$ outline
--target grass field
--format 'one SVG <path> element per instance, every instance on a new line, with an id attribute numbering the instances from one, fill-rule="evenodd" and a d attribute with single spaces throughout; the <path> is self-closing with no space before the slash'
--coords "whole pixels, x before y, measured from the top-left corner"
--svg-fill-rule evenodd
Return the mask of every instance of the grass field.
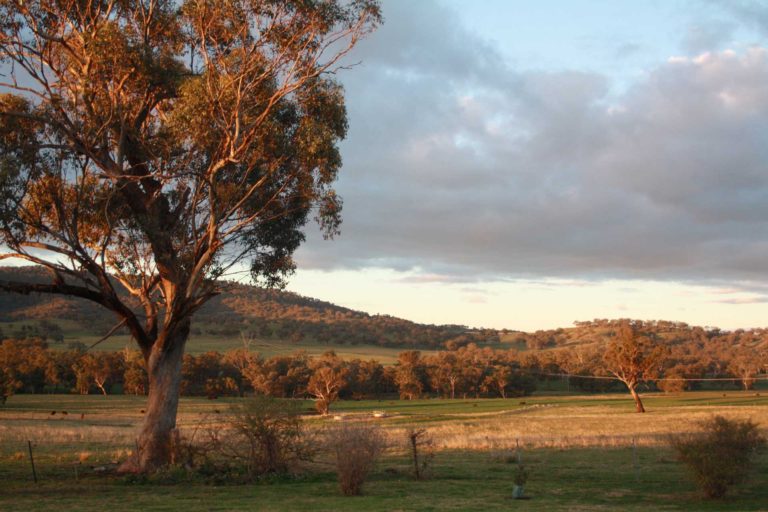
<path id="1" fill-rule="evenodd" d="M 279 340 L 271 339 L 256 339 L 252 341 L 251 349 L 266 357 L 283 354 L 289 354 L 302 349 L 312 356 L 319 355 L 329 350 L 333 350 L 344 359 L 375 359 L 383 364 L 391 364 L 395 362 L 399 353 L 407 349 L 395 347 L 384 347 L 377 345 L 351 344 L 347 345 L 329 344 L 308 340 L 293 342 L 286 340 Z M 224 352 L 233 349 L 242 348 L 243 344 L 241 337 L 204 334 L 191 334 L 186 346 L 186 353 L 197 354 L 213 351 Z M 89 347 L 103 338 L 84 330 L 78 322 L 58 319 L 54 322 L 61 327 L 64 333 L 63 343 L 49 343 L 52 349 L 66 349 L 70 343 L 79 342 Z M 129 334 L 116 334 L 94 346 L 94 350 L 105 351 L 120 351 L 128 347 L 137 350 L 137 346 Z M 40 322 L 32 321 L 19 321 L 15 322 L 0 322 L 0 332 L 10 335 L 24 327 L 35 327 Z M 431 354 L 433 350 L 421 350 L 425 354 Z M 510 348 L 506 344 L 499 348 Z"/>
<path id="2" fill-rule="evenodd" d="M 334 413 L 348 418 L 371 418 L 371 411 L 382 411 L 387 415 L 378 421 L 388 434 L 390 446 L 360 497 L 346 498 L 339 493 L 331 467 L 320 460 L 295 477 L 245 485 L 213 485 L 185 474 L 166 475 L 138 484 L 118 476 L 97 474 L 93 468 L 125 457 L 131 449 L 144 402 L 142 398 L 125 396 L 15 395 L 0 411 L 0 510 L 277 510 L 586 510 L 768 510 L 768 489 L 764 484 L 768 463 L 766 454 L 760 455 L 758 474 L 724 501 L 710 502 L 702 499 L 665 442 L 671 433 L 695 430 L 696 422 L 717 413 L 733 418 L 748 418 L 768 427 L 768 397 L 742 392 L 698 392 L 674 396 L 656 395 L 645 397 L 648 414 L 634 414 L 631 399 L 622 395 L 590 396 L 536 396 L 523 399 L 491 400 L 352 401 L 335 404 Z M 436 445 L 432 479 L 415 482 L 409 475 L 405 430 L 414 426 L 427 429 Z M 203 420 L 225 417 L 231 403 L 239 399 L 216 400 L 182 399 L 179 423 L 188 432 Z M 518 455 L 531 474 L 525 490 L 531 500 L 511 500 L 512 480 Z M 33 484 L 26 440 L 31 440 L 40 482 Z M 309 428 L 320 428 L 335 421 L 307 415 Z"/>
<path id="3" fill-rule="evenodd" d="M 395 362 L 399 353 L 406 349 L 373 345 L 332 345 L 310 341 L 294 342 L 275 340 L 257 340 L 252 341 L 251 349 L 265 357 L 271 357 L 275 355 L 288 354 L 301 350 L 305 351 L 311 356 L 316 356 L 333 349 L 344 360 L 359 359 L 366 360 L 375 359 L 384 364 L 391 364 Z M 225 352 L 232 349 L 243 348 L 242 340 L 237 337 L 228 338 L 217 335 L 191 335 L 187 345 L 187 353 L 198 354 L 210 351 Z M 136 345 L 128 335 L 117 335 L 97 345 L 99 350 L 108 351 L 118 351 L 128 347 L 136 349 Z M 89 346 L 100 339 L 96 336 L 83 335 L 77 339 Z M 421 351 L 426 355 L 433 351 Z"/>

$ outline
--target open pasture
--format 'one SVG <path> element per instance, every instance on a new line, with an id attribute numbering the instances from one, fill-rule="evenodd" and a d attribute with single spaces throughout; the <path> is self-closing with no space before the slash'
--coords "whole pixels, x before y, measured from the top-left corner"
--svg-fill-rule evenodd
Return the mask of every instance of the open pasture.
<path id="1" fill-rule="evenodd" d="M 266 358 L 278 355 L 285 355 L 304 350 L 309 356 L 318 356 L 330 350 L 334 351 L 345 360 L 360 359 L 365 360 L 374 359 L 383 364 L 393 364 L 397 359 L 399 353 L 406 349 L 399 347 L 391 347 L 367 344 L 331 344 L 309 339 L 298 341 L 268 338 L 253 338 L 249 347 Z M 53 323 L 59 326 L 64 333 L 63 340 L 59 343 L 48 341 L 50 348 L 64 350 L 74 343 L 80 343 L 97 351 L 116 352 L 129 348 L 135 350 L 139 349 L 130 335 L 123 333 L 114 334 L 106 339 L 86 330 L 77 321 L 56 319 Z M 225 336 L 216 334 L 192 333 L 186 345 L 186 352 L 195 355 L 211 351 L 224 352 L 243 347 L 243 340 L 239 335 Z M 0 332 L 14 334 L 25 328 L 37 328 L 39 321 L 17 321 L 15 322 L 0 322 Z M 436 351 L 422 349 L 422 354 L 430 354 Z"/>
<path id="2" fill-rule="evenodd" d="M 647 395 L 648 414 L 635 414 L 629 396 L 535 396 L 522 399 L 349 401 L 334 404 L 333 414 L 344 418 L 377 421 L 386 430 L 390 446 L 365 487 L 363 497 L 346 498 L 339 493 L 332 468 L 323 454 L 296 477 L 277 478 L 255 484 L 238 485 L 206 481 L 179 470 L 138 483 L 127 478 L 100 473 L 95 469 L 125 457 L 132 448 L 145 399 L 131 396 L 21 395 L 12 397 L 0 413 L 0 510 L 243 510 L 749 510 L 768 510 L 768 491 L 762 483 L 768 470 L 768 457 L 763 453 L 758 462 L 758 473 L 724 501 L 710 502 L 701 499 L 666 443 L 669 434 L 694 430 L 698 421 L 716 414 L 753 421 L 768 427 L 768 397 L 752 392 L 697 392 L 673 396 Z M 226 422 L 229 406 L 240 399 L 182 399 L 179 418 L 180 429 L 189 436 L 201 422 Z M 430 480 L 418 481 L 411 479 L 405 432 L 412 427 L 427 428 L 436 448 Z M 511 500 L 512 481 L 518 457 L 531 474 L 525 491 L 531 500 Z M 307 424 L 311 429 L 321 429 L 340 421 L 311 414 L 312 402 L 305 402 Z M 31 440 L 39 482 L 33 484 L 27 444 Z M 384 412 L 384 418 L 372 419 L 372 411 Z"/>

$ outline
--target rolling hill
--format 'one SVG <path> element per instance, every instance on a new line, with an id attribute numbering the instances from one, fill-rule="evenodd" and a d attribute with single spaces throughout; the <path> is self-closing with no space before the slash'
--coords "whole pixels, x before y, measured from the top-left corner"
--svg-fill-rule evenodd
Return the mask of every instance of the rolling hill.
<path id="1" fill-rule="evenodd" d="M 192 328 L 192 340 L 226 339 L 237 344 L 242 336 L 295 346 L 308 344 L 329 345 L 363 345 L 396 348 L 444 348 L 446 344 L 474 342 L 484 343 L 499 342 L 499 332 L 492 330 L 471 329 L 458 325 L 425 325 L 386 315 L 373 315 L 284 291 L 263 288 L 232 282 L 224 282 L 222 293 L 207 303 L 195 316 Z M 0 325 L 5 336 L 17 336 L 47 335 L 68 340 L 82 339 L 86 342 L 104 335 L 116 322 L 112 314 L 99 306 L 79 298 L 38 294 L 23 295 L 0 292 Z M 0 267 L 0 279 L 33 282 L 46 282 L 49 278 L 43 269 L 36 267 Z"/>
<path id="2" fill-rule="evenodd" d="M 474 329 L 459 325 L 426 325 L 386 315 L 373 315 L 293 293 L 224 281 L 222 293 L 203 307 L 194 318 L 189 346 L 189 351 L 225 350 L 241 345 L 244 338 L 257 343 L 261 351 L 268 354 L 304 349 L 312 353 L 319 353 L 330 348 L 356 356 L 374 356 L 393 359 L 399 351 L 409 349 L 429 350 L 452 349 L 471 343 L 533 351 L 599 349 L 611 339 L 619 320 L 599 319 L 574 323 L 572 327 L 536 331 L 531 333 L 511 330 Z M 116 322 L 113 315 L 99 306 L 77 298 L 36 294 L 23 295 L 0 292 L 0 328 L 4 337 L 44 337 L 67 344 L 80 342 L 88 345 L 100 339 Z M 768 348 L 768 329 L 724 331 L 716 328 L 690 326 L 685 323 L 659 320 L 645 323 L 646 332 L 670 347 L 683 347 L 688 354 L 721 352 L 740 346 L 762 351 Z M 47 282 L 48 275 L 40 267 L 0 267 L 0 278 L 38 282 Z M 119 333 L 98 347 L 107 350 L 121 349 L 131 341 L 126 332 Z"/>

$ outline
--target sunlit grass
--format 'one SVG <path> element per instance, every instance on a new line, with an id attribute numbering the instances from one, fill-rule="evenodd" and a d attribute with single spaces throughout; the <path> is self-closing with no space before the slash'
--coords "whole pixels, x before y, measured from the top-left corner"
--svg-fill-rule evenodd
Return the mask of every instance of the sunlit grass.
<path id="1" fill-rule="evenodd" d="M 132 451 L 146 398 L 133 396 L 15 395 L 0 412 L 0 511 L 59 510 L 240 510 L 245 509 L 283 511 L 296 510 L 532 510 L 549 511 L 582 510 L 764 510 L 768 490 L 755 478 L 725 502 L 703 502 L 666 444 L 668 434 L 696 429 L 696 422 L 716 413 L 735 418 L 750 418 L 765 427 L 768 423 L 768 398 L 745 392 L 702 392 L 673 396 L 657 395 L 645 396 L 648 414 L 634 414 L 632 399 L 622 394 L 594 396 L 538 396 L 510 399 L 417 400 L 413 401 L 387 400 L 347 401 L 334 404 L 334 415 L 377 422 L 386 430 L 390 447 L 359 498 L 342 498 L 329 465 L 315 464 L 296 478 L 255 485 L 214 486 L 204 481 L 182 480 L 172 485 L 157 483 L 128 486 L 123 478 L 99 475 L 97 469 L 125 459 Z M 187 434 L 203 422 L 225 425 L 230 405 L 242 399 L 181 398 L 179 425 Z M 433 479 L 417 482 L 411 478 L 406 431 L 415 426 L 426 428 L 436 444 Z M 530 469 L 529 501 L 511 501 L 512 472 L 518 459 Z M 302 403 L 309 429 L 324 429 L 339 420 L 311 415 L 312 401 Z M 32 484 L 27 441 L 32 443 L 40 484 Z M 768 456 L 757 461 L 761 472 L 768 471 Z M 382 418 L 373 418 L 373 411 L 384 413 Z"/>

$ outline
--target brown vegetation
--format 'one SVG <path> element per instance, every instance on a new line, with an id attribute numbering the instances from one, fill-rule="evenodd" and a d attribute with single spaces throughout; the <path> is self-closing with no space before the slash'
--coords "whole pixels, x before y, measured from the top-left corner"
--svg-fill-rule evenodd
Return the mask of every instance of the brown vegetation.
<path id="1" fill-rule="evenodd" d="M 673 436 L 672 443 L 680 460 L 687 465 L 694 478 L 707 498 L 722 498 L 731 486 L 741 482 L 748 476 L 752 468 L 754 455 L 757 451 L 765 448 L 766 439 L 759 431 L 756 424 L 751 421 L 730 420 L 722 416 L 716 416 L 702 423 L 702 431 L 694 434 Z"/>
<path id="2" fill-rule="evenodd" d="M 349 496 L 361 494 L 363 484 L 385 446 L 385 438 L 383 432 L 376 425 L 358 422 L 343 423 L 329 432 L 329 445 L 334 454 L 339 484 L 343 494 Z"/>

